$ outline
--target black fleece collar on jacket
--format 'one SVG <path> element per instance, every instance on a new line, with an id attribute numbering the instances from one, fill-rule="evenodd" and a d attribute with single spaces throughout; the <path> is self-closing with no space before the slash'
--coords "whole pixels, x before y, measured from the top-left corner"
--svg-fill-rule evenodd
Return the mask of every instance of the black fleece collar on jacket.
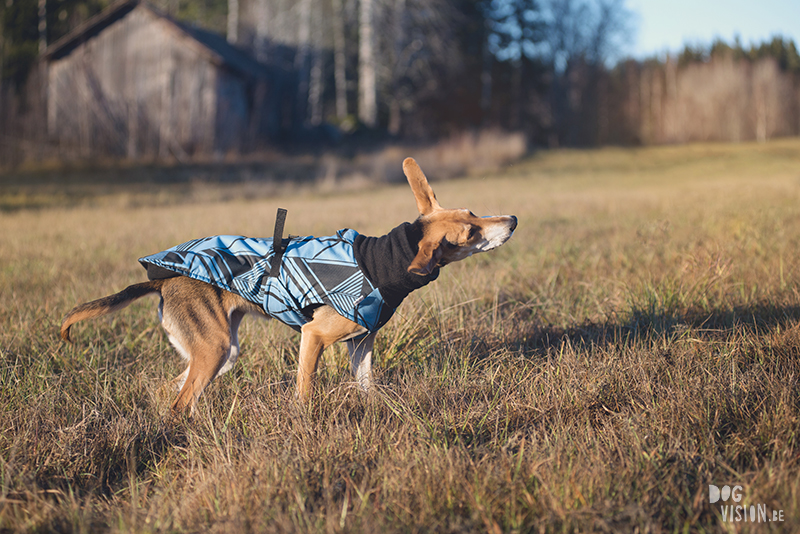
<path id="1" fill-rule="evenodd" d="M 370 237 L 359 235 L 354 239 L 354 253 L 359 266 L 373 285 L 378 288 L 388 307 L 392 309 L 396 308 L 409 293 L 426 285 L 437 278 L 439 274 L 439 267 L 435 268 L 431 274 L 424 276 L 417 275 L 406 271 L 418 252 L 418 244 L 422 237 L 422 229 L 420 224 L 405 222 L 381 237 Z"/>

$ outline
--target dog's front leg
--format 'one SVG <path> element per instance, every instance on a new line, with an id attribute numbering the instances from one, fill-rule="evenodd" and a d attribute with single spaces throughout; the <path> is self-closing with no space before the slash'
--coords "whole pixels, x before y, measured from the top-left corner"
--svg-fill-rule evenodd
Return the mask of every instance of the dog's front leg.
<path id="1" fill-rule="evenodd" d="M 313 377 L 316 372 L 320 356 L 326 347 L 322 336 L 317 333 L 312 323 L 308 323 L 301 328 L 301 338 L 299 354 L 299 360 L 296 393 L 297 397 L 303 401 L 307 401 L 310 395 L 311 391 Z"/>
<path id="2" fill-rule="evenodd" d="M 318 366 L 319 359 L 324 349 L 336 342 L 365 334 L 367 330 L 362 326 L 340 315 L 331 306 L 321 306 L 313 311 L 313 319 L 301 327 L 302 338 L 301 336 L 297 384 L 297 397 L 306 402 L 311 392 L 313 378 Z M 369 347 L 371 353 L 372 342 L 370 340 Z"/>
<path id="3" fill-rule="evenodd" d="M 351 363 L 351 370 L 359 386 L 364 392 L 368 392 L 372 385 L 372 353 L 376 333 L 372 333 L 362 338 L 356 339 L 350 339 L 346 341 Z"/>

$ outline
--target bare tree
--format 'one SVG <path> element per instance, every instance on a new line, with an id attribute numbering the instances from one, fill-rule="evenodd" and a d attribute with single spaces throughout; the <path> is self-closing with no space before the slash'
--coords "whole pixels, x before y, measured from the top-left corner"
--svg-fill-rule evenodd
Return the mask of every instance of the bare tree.
<path id="1" fill-rule="evenodd" d="M 269 29 L 270 11 L 269 0 L 255 0 L 253 8 L 255 21 L 254 26 L 254 39 L 253 46 L 256 59 L 261 62 L 266 62 L 268 58 L 267 45 L 269 34 Z"/>
<path id="2" fill-rule="evenodd" d="M 492 99 L 492 69 L 495 59 L 492 52 L 489 37 L 491 34 L 491 20 L 488 18 L 484 18 L 484 36 L 482 44 L 481 81 L 481 91 L 480 104 L 482 115 L 482 120 L 485 124 L 488 120 Z"/>
<path id="3" fill-rule="evenodd" d="M 47 47 L 47 11 L 46 0 L 38 0 L 38 14 L 39 20 L 38 24 L 39 40 L 39 53 L 43 54 Z"/>
<path id="4" fill-rule="evenodd" d="M 295 54 L 294 69 L 298 73 L 297 114 L 297 119 L 301 124 L 307 121 L 307 105 L 309 101 L 309 79 L 310 75 L 308 62 L 311 46 L 310 42 L 311 26 L 312 0 L 300 0 L 296 3 L 298 26 L 298 46 Z"/>
<path id="5" fill-rule="evenodd" d="M 492 0 L 485 3 L 484 14 L 488 23 L 487 48 L 496 56 L 511 63 L 512 69 L 510 93 L 511 100 L 509 125 L 515 129 L 520 127 L 522 120 L 523 100 L 528 98 L 523 89 L 525 77 L 524 71 L 527 59 L 535 57 L 540 49 L 539 44 L 543 37 L 543 28 L 541 11 L 538 0 L 516 0 L 512 1 Z"/>
<path id="6" fill-rule="evenodd" d="M 358 111 L 359 120 L 368 127 L 373 128 L 377 125 L 377 96 L 376 73 L 376 58 L 374 38 L 373 0 L 360 0 L 359 23 L 359 69 L 358 84 L 359 88 Z"/>
<path id="7" fill-rule="evenodd" d="M 336 117 L 341 121 L 348 116 L 347 97 L 346 59 L 345 22 L 344 9 L 342 0 L 331 0 L 332 10 L 332 16 L 334 56 L 334 77 L 335 87 Z"/>
<path id="8" fill-rule="evenodd" d="M 297 73 L 298 87 L 295 114 L 297 120 L 318 125 L 324 118 L 324 90 L 327 70 L 325 63 L 332 50 L 336 117 L 343 121 L 349 114 L 347 67 L 351 59 L 356 63 L 357 93 L 356 113 L 360 122 L 371 129 L 377 127 L 379 113 L 383 110 L 389 111 L 389 126 L 394 133 L 400 130 L 403 114 L 412 110 L 421 99 L 428 98 L 442 87 L 436 85 L 443 75 L 459 63 L 459 52 L 452 37 L 458 19 L 453 0 L 313 0 L 240 0 L 239 36 L 241 43 L 251 45 L 258 59 L 266 60 L 266 49 L 274 51 L 276 63 Z M 279 55 L 292 50 L 289 61 L 280 61 Z M 347 52 L 355 51 L 352 57 Z"/>
<path id="9" fill-rule="evenodd" d="M 228 5 L 227 22 L 227 41 L 233 44 L 238 43 L 239 17 L 239 0 L 228 0 L 227 5 Z"/>
<path id="10" fill-rule="evenodd" d="M 310 69 L 308 88 L 308 103 L 309 109 L 308 118 L 311 125 L 316 126 L 322 124 L 323 114 L 323 104 L 322 99 L 324 79 L 323 78 L 323 53 L 325 30 L 323 23 L 322 10 L 320 5 L 316 9 L 312 10 L 310 17 L 309 26 L 313 28 L 310 39 L 310 52 L 311 56 Z"/>
<path id="11" fill-rule="evenodd" d="M 597 142 L 597 128 L 607 114 L 607 101 L 606 94 L 598 90 L 602 75 L 611 61 L 619 56 L 625 39 L 630 37 L 630 15 L 622 0 L 548 0 L 544 5 L 543 43 L 542 56 L 551 66 L 553 77 L 550 96 L 555 128 L 554 136 L 570 144 L 593 144 Z"/>
<path id="12" fill-rule="evenodd" d="M 420 102 L 442 92 L 442 79 L 460 65 L 460 57 L 453 35 L 453 29 L 457 23 L 458 16 L 449 0 L 385 0 L 376 18 L 379 35 L 377 46 L 380 59 L 378 73 L 379 94 L 388 107 L 389 114 L 388 131 L 393 134 L 400 133 L 404 115 L 412 112 Z"/>
<path id="13" fill-rule="evenodd" d="M 781 75 L 776 61 L 771 58 L 764 58 L 754 64 L 752 70 L 753 102 L 752 108 L 755 112 L 755 138 L 760 142 L 765 142 L 775 133 L 780 131 L 778 110 L 782 107 L 781 103 L 788 100 L 790 91 L 786 91 L 786 83 Z"/>

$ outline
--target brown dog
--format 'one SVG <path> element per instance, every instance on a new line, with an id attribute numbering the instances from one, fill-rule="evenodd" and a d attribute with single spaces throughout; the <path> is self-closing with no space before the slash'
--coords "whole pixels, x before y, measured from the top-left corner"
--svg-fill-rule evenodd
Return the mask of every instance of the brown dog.
<path id="1" fill-rule="evenodd" d="M 67 314 L 60 329 L 63 340 L 70 341 L 70 328 L 76 322 L 113 312 L 150 293 L 160 293 L 159 316 L 172 344 L 188 362 L 188 368 L 175 379 L 180 392 L 172 405 L 172 412 L 192 411 L 205 386 L 232 367 L 239 355 L 238 326 L 247 313 L 276 318 L 302 331 L 296 391 L 299 399 L 307 399 L 322 350 L 338 341 L 347 341 L 352 371 L 363 390 L 368 390 L 372 382 L 371 359 L 375 335 L 407 294 L 437 278 L 439 267 L 500 246 L 510 238 L 518 223 L 515 216 L 477 217 L 466 209 L 442 209 L 416 161 L 407 157 L 402 166 L 415 197 L 420 216 L 414 223 L 404 223 L 380 238 L 364 237 L 349 229 L 326 238 L 292 238 L 286 242 L 285 252 L 258 254 L 257 246 L 271 246 L 273 241 L 224 235 L 193 241 L 141 260 L 152 280 L 131 286 L 116 294 L 77 306 Z M 225 240 L 230 248 L 211 247 L 207 242 Z M 301 251 L 314 247 L 311 257 L 302 257 Z M 300 296 L 289 295 L 289 289 L 300 287 Z M 266 273 L 266 263 L 276 263 L 271 273 Z M 343 274 L 332 267 L 341 264 L 347 270 Z"/>

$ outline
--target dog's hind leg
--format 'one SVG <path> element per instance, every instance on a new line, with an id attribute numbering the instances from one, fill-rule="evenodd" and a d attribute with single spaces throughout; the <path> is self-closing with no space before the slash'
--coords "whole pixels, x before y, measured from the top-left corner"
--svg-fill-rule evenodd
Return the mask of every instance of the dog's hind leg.
<path id="1" fill-rule="evenodd" d="M 185 383 L 189 370 L 189 366 L 184 370 L 184 371 L 169 382 L 170 387 L 175 390 L 180 391 Z"/>
<path id="2" fill-rule="evenodd" d="M 244 316 L 246 315 L 246 312 L 238 310 L 233 310 L 230 316 L 230 352 L 224 364 L 220 369 L 216 376 L 217 378 L 230 370 L 236 362 L 240 353 L 240 348 L 238 338 L 238 329 Z"/>
<path id="3" fill-rule="evenodd" d="M 189 366 L 179 378 L 184 380 L 178 395 L 171 407 L 173 412 L 183 412 L 188 409 L 191 414 L 198 399 L 205 388 L 218 374 L 231 353 L 231 346 L 229 334 L 221 334 L 191 339 L 188 349 L 190 356 Z"/>
<path id="4" fill-rule="evenodd" d="M 164 304 L 164 300 L 162 296 L 158 306 L 158 317 L 160 322 L 167 332 L 169 341 L 185 361 L 190 364 L 191 357 L 187 349 L 183 346 L 179 340 L 168 331 L 164 323 L 164 316 L 163 312 Z M 182 389 L 186 381 L 187 376 L 189 372 L 189 366 L 187 365 L 187 367 L 183 372 L 174 378 L 168 383 L 170 387 L 178 391 Z"/>
<path id="5" fill-rule="evenodd" d="M 351 371 L 359 386 L 364 392 L 368 392 L 372 385 L 372 353 L 376 333 L 372 333 L 362 338 L 346 340 L 346 342 L 351 362 Z"/>
<path id="6" fill-rule="evenodd" d="M 190 415 L 203 390 L 217 375 L 230 356 L 232 351 L 230 318 L 223 304 L 223 296 L 221 290 L 204 288 L 200 291 L 194 291 L 191 298 L 185 298 L 189 289 L 198 284 L 188 279 L 183 279 L 172 286 L 166 286 L 163 290 L 164 302 L 161 310 L 162 324 L 175 348 L 189 363 L 187 370 L 175 380 L 183 382 L 179 393 L 172 405 L 173 413 L 189 410 Z"/>

